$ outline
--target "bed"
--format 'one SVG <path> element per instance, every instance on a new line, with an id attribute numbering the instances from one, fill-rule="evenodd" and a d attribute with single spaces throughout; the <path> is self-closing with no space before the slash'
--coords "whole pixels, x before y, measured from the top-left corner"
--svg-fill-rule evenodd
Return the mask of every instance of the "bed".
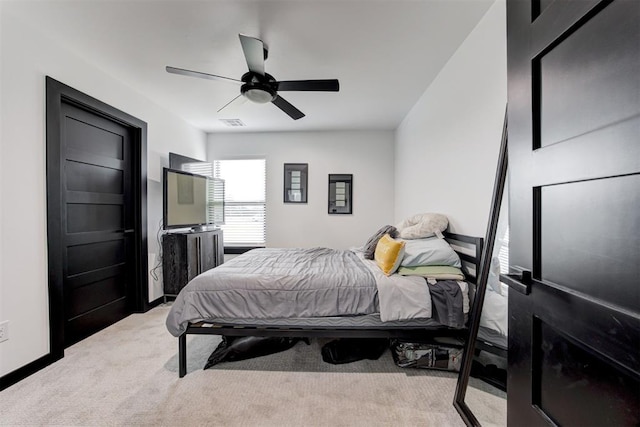
<path id="1" fill-rule="evenodd" d="M 451 336 L 465 338 L 467 331 L 468 307 L 472 306 L 475 287 L 475 274 L 478 269 L 484 239 L 445 232 L 443 237 L 459 258 L 464 280 L 435 280 L 417 276 L 385 275 L 356 248 L 343 251 L 325 248 L 295 249 L 254 249 L 193 279 L 177 296 L 167 318 L 167 328 L 178 340 L 179 377 L 186 375 L 187 348 L 187 335 L 199 334 L 238 336 L 262 336 L 360 338 L 391 338 L 419 340 L 432 336 Z M 274 289 L 273 282 L 266 276 L 277 278 L 278 288 Z M 457 302 L 461 297 L 463 303 L 459 308 Z M 328 280 L 332 286 L 323 286 Z"/>

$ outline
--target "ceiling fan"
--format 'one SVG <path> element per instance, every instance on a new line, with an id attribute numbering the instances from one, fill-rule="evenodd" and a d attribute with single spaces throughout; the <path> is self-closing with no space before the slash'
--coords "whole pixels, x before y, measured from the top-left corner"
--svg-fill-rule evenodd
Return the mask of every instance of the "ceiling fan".
<path id="1" fill-rule="evenodd" d="M 306 115 L 279 95 L 279 91 L 330 91 L 335 92 L 339 91 L 339 84 L 338 79 L 311 80 L 276 81 L 274 77 L 265 72 L 265 61 L 268 56 L 268 49 L 261 39 L 239 34 L 240 40 L 249 71 L 242 76 L 240 80 L 222 76 L 167 66 L 166 71 L 170 73 L 213 80 L 219 80 L 241 84 L 239 95 L 217 111 L 219 112 L 241 96 L 253 102 L 261 104 L 271 102 L 296 121 Z"/>

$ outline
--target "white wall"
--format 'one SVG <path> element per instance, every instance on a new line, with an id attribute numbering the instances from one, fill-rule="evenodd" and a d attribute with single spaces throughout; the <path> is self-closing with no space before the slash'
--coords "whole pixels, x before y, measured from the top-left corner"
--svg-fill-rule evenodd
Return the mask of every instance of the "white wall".
<path id="1" fill-rule="evenodd" d="M 245 156 L 265 156 L 267 172 L 267 214 L 266 244 L 271 247 L 308 247 L 319 246 L 343 249 L 364 244 L 370 235 L 383 225 L 391 223 L 393 218 L 393 131 L 352 131 L 350 132 L 230 133 L 209 134 L 208 159 L 230 159 Z M 329 173 L 353 173 L 353 215 L 331 215 L 327 214 L 328 178 Z M 283 204 L 283 163 L 309 163 L 308 204 Z"/>
<path id="2" fill-rule="evenodd" d="M 422 212 L 439 212 L 448 215 L 452 231 L 481 237 L 485 235 L 498 156 L 507 97 L 506 52 L 506 9 L 504 0 L 498 0 L 491 7 L 476 27 L 462 44 L 397 129 L 395 153 L 395 220 L 399 221 L 410 215 Z"/>
<path id="3" fill-rule="evenodd" d="M 3 76 L 3 64 L 4 60 L 1 53 L 2 51 L 4 36 L 2 29 L 3 15 L 4 16 L 2 2 L 0 2 L 0 166 L 4 163 L 3 158 L 3 134 L 2 129 L 4 128 L 3 123 L 3 104 L 1 100 L 4 99 L 3 83 L 2 85 Z M 2 173 L 0 173 L 0 244 L 5 241 L 3 231 L 3 215 L 4 207 L 3 196 L 4 190 Z M 0 321 L 4 320 L 3 314 L 4 312 L 2 308 L 5 300 L 2 283 L 4 261 L 2 256 L 2 248 L 0 245 Z M 0 349 L 0 376 L 2 372 L 2 359 L 1 346 Z"/>
<path id="4" fill-rule="evenodd" d="M 0 96 L 0 187 L 1 191 L 0 220 L 0 321 L 10 320 L 10 340 L 0 344 L 0 377 L 49 353 L 48 294 L 45 170 L 45 75 L 49 76 L 143 120 L 148 123 L 148 188 L 149 252 L 157 253 L 156 234 L 162 212 L 161 167 L 168 164 L 168 150 L 203 159 L 206 155 L 206 135 L 137 93 L 134 88 L 128 87 L 76 56 L 12 14 L 8 3 L 0 2 Z M 162 295 L 160 283 L 150 284 L 150 298 L 154 299 Z"/>

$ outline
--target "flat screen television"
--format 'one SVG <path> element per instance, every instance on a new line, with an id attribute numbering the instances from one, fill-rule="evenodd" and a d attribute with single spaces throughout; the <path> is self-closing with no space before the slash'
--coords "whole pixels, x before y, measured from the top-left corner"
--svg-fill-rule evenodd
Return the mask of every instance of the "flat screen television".
<path id="1" fill-rule="evenodd" d="M 164 168 L 163 173 L 163 229 L 191 228 L 195 230 L 200 230 L 224 224 L 224 181 L 222 180 L 175 169 Z"/>

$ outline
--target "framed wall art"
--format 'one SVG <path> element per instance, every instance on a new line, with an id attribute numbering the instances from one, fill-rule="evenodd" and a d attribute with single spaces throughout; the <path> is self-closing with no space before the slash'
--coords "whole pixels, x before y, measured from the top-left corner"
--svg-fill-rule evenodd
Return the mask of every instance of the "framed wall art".
<path id="1" fill-rule="evenodd" d="M 308 193 L 307 194 L 308 182 L 308 164 L 304 163 L 284 163 L 284 203 L 307 203 Z"/>
<path id="2" fill-rule="evenodd" d="M 329 174 L 328 203 L 328 214 L 352 214 L 352 192 L 353 174 Z"/>

